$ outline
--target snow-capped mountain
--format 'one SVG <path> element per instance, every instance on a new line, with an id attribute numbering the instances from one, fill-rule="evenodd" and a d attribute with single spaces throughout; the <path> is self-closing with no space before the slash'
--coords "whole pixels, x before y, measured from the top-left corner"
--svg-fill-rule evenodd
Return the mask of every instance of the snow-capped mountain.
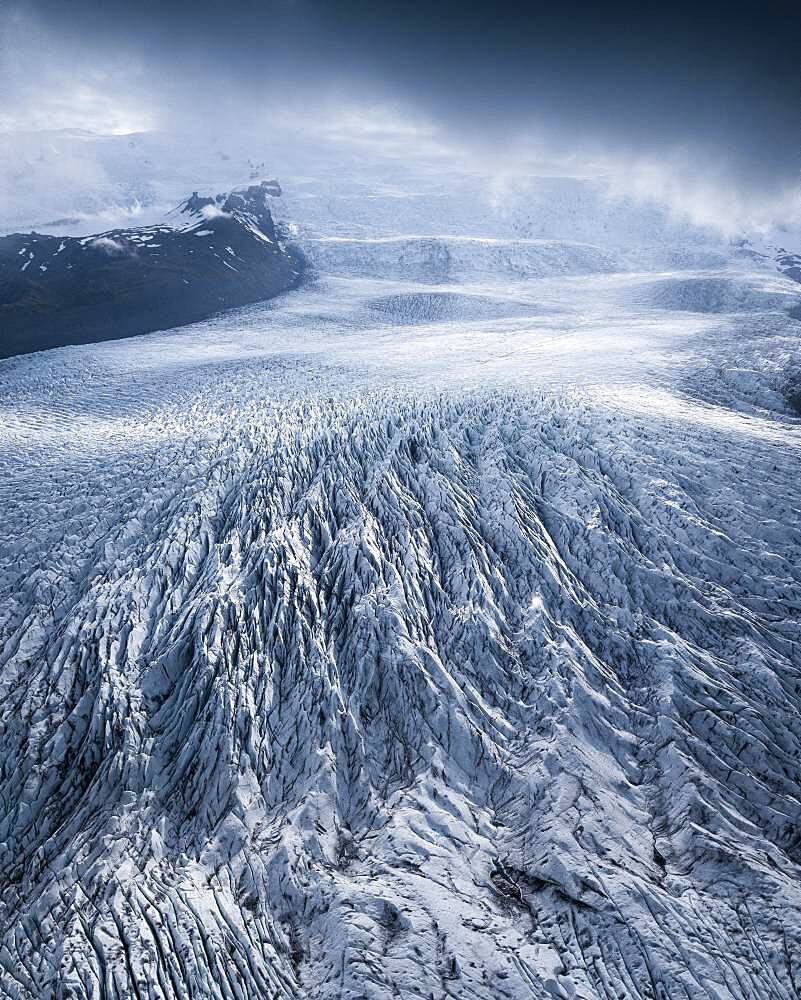
<path id="1" fill-rule="evenodd" d="M 303 270 L 302 255 L 286 243 L 285 233 L 276 230 L 266 199 L 281 195 L 277 181 L 266 181 L 214 198 L 194 194 L 178 207 L 164 224 L 112 230 L 91 236 L 75 237 L 27 233 L 0 237 L 0 357 L 72 343 L 82 343 L 134 335 L 196 321 L 221 310 L 268 298 L 297 285 Z"/>

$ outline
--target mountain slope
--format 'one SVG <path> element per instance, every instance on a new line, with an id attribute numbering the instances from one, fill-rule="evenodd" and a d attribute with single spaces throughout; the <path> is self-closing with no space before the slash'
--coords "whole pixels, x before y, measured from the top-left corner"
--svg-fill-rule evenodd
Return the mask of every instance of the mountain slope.
<path id="1" fill-rule="evenodd" d="M 268 298 L 297 285 L 304 267 L 300 253 L 287 246 L 275 227 L 267 202 L 268 195 L 281 194 L 275 182 L 266 182 L 214 199 L 194 196 L 180 205 L 176 224 L 114 230 L 91 237 L 58 237 L 31 233 L 0 237 L 0 357 L 69 344 L 119 338 L 190 323 L 227 308 Z"/>

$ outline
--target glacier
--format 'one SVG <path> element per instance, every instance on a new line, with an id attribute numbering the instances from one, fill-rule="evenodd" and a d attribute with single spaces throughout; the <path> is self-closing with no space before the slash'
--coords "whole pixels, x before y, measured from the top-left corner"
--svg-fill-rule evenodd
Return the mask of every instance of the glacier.
<path id="1" fill-rule="evenodd" d="M 474 190 L 447 193 L 432 174 L 409 195 L 374 180 L 371 197 L 284 178 L 284 209 L 315 272 L 305 288 L 185 328 L 3 360 L 0 433 L 0 996 L 5 1000 L 176 1000 L 186 998 L 511 998 L 789 1000 L 801 991 L 801 590 L 799 287 L 766 250 L 743 249 L 635 206 L 609 206 L 595 193 L 549 180 L 528 212 L 489 209 Z M 593 243 L 601 207 L 622 229 Z M 550 233 L 534 231 L 547 209 Z"/>

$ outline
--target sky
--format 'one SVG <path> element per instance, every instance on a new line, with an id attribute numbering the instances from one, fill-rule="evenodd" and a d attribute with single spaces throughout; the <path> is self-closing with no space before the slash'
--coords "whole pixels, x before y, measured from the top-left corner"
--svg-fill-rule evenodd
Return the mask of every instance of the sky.
<path id="1" fill-rule="evenodd" d="M 425 124 L 418 130 L 486 158 L 524 157 L 531 152 L 573 163 L 615 164 L 625 183 L 690 191 L 689 198 L 704 199 L 712 187 L 740 206 L 756 201 L 779 213 L 797 197 L 801 156 L 801 19 L 789 4 L 717 2 L 647 4 L 529 3 L 370 3 L 317 0 L 0 0 L 0 129 L 84 128 L 118 132 L 152 129 L 253 128 L 277 114 L 303 128 L 317 129 L 322 121 L 351 122 L 354 128 L 394 108 L 401 145 L 413 151 L 409 122 Z"/>

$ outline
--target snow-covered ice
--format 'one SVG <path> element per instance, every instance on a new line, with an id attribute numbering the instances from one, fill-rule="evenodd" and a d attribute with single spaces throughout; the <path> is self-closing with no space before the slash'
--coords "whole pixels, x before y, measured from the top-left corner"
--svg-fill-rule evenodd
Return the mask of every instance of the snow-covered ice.
<path id="1" fill-rule="evenodd" d="M 395 235 L 334 232 L 315 201 L 292 206 L 317 277 L 304 289 L 185 329 L 12 359 L 1 363 L 0 880 L 0 998 L 393 998 L 790 998 L 801 990 L 801 428 L 796 409 L 800 288 L 772 265 L 696 240 L 685 252 L 488 233 L 414 234 L 414 210 Z"/>

